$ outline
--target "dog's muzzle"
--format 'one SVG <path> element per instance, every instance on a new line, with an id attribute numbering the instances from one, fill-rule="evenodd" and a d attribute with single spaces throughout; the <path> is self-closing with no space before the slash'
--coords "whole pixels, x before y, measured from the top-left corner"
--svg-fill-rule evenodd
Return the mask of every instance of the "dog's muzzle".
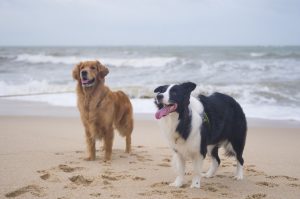
<path id="1" fill-rule="evenodd" d="M 81 81 L 81 83 L 83 87 L 90 87 L 94 85 L 95 83 L 95 78 L 91 79 L 88 79 L 88 72 L 86 71 L 81 71 L 80 75 Z"/>

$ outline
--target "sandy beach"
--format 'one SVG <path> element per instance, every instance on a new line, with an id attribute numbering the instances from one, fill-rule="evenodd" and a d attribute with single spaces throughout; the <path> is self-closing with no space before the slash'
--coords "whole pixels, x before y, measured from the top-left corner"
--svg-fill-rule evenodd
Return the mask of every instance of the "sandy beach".
<path id="1" fill-rule="evenodd" d="M 0 199 L 217 199 L 300 199 L 300 0 L 249 0 L 243 1 L 221 0 L 166 1 L 108 0 L 0 0 Z M 178 112 L 180 120 L 176 128 L 187 142 L 174 137 L 175 147 L 170 149 L 166 133 L 161 131 L 158 119 Z M 185 173 L 181 171 L 177 182 L 173 183 L 177 176 L 173 161 L 173 151 L 180 151 L 186 158 Z M 209 148 L 201 171 L 196 171 L 201 162 L 187 159 L 194 158 L 197 151 L 204 152 L 197 141 L 203 141 Z M 199 185 L 199 176 L 201 172 L 207 176 L 213 173 L 220 158 L 221 162 L 213 178 L 202 177 Z M 115 129 L 111 154 L 111 130 L 116 126 L 126 138 L 122 138 Z M 106 145 L 96 140 L 96 157 L 94 157 L 94 137 L 104 137 Z M 131 106 L 134 119 L 134 125 L 131 140 L 128 136 L 132 130 Z M 244 148 L 245 116 L 247 121 L 247 137 Z M 200 140 L 198 132 L 200 124 L 203 128 L 202 135 L 205 139 Z M 223 149 L 216 149 L 222 145 L 227 148 L 227 154 L 237 157 L 227 157 Z M 177 188 L 168 184 L 180 185 L 184 174 L 183 187 Z M 83 126 L 77 104 L 79 104 L 86 130 Z M 175 124 L 170 122 L 170 134 L 175 128 Z M 131 153 L 125 153 L 126 139 L 128 152 L 131 144 Z M 196 120 L 199 115 L 203 118 L 201 124 Z M 209 153 L 216 157 L 217 150 L 219 158 L 211 159 Z M 179 170 L 182 166 L 180 159 L 177 163 Z M 230 134 L 239 132 L 235 138 Z M 86 140 L 89 144 L 89 157 Z M 243 176 L 240 170 L 243 163 Z"/>
<path id="2" fill-rule="evenodd" d="M 240 181 L 233 180 L 233 176 L 235 160 L 222 156 L 221 165 L 215 177 L 208 179 L 202 178 L 201 189 L 193 189 L 189 188 L 192 177 L 191 162 L 188 162 L 185 179 L 185 184 L 183 188 L 174 188 L 167 185 L 175 179 L 175 173 L 171 168 L 172 153 L 153 116 L 139 114 L 135 116 L 135 126 L 133 134 L 133 151 L 130 155 L 124 153 L 125 145 L 124 141 L 119 135 L 115 136 L 112 159 L 110 163 L 103 162 L 103 153 L 98 142 L 97 160 L 92 162 L 84 161 L 85 153 L 85 142 L 83 128 L 76 108 L 67 108 L 55 107 L 44 104 L 14 101 L 1 100 L 0 119 L 0 198 L 53 198 L 57 199 L 86 198 L 179 198 L 207 199 L 220 198 L 258 199 L 263 198 L 277 199 L 281 198 L 296 199 L 300 198 L 300 164 L 299 155 L 300 123 L 293 121 L 277 121 L 254 119 L 249 119 L 249 128 L 244 156 L 245 162 L 244 172 L 245 172 L 244 180 Z M 204 171 L 208 170 L 209 158 L 205 158 Z"/>

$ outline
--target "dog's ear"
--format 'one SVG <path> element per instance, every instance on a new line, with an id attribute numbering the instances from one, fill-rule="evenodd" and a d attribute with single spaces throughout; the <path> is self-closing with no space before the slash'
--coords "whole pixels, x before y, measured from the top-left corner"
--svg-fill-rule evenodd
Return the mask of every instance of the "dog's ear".
<path id="1" fill-rule="evenodd" d="M 186 90 L 189 95 L 196 87 L 196 84 L 192 82 L 184 82 L 186 83 L 182 83 L 181 85 L 185 90 L 185 92 Z"/>
<path id="2" fill-rule="evenodd" d="M 168 87 L 168 85 L 163 85 L 165 86 L 160 86 L 154 89 L 154 93 L 162 93 L 166 91 Z"/>
<path id="3" fill-rule="evenodd" d="M 74 80 L 79 80 L 80 74 L 80 68 L 82 64 L 82 62 L 78 63 L 80 64 L 75 65 L 74 69 L 73 67 L 72 75 Z"/>
<path id="4" fill-rule="evenodd" d="M 109 69 L 98 61 L 96 61 L 97 65 L 98 75 L 99 73 L 100 78 L 104 78 L 109 72 Z"/>

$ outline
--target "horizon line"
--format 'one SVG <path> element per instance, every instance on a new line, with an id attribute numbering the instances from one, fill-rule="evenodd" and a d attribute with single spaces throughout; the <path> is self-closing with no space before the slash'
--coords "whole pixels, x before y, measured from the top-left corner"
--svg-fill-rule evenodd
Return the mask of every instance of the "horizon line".
<path id="1" fill-rule="evenodd" d="M 113 45 L 0 45 L 1 49 L 3 47 L 300 47 L 300 44 L 290 45 L 291 44 L 277 45 L 272 44 L 270 45 L 199 45 L 183 45 L 179 44 L 161 45 L 146 44 L 144 45 L 134 45 L 130 44 L 122 45 L 117 45 L 111 44 Z"/>

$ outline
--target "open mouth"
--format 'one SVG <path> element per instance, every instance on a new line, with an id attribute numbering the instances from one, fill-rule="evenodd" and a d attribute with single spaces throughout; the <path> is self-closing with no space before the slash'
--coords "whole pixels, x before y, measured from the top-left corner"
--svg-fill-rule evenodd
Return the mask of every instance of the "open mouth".
<path id="1" fill-rule="evenodd" d="M 87 80 L 89 79 L 81 79 L 82 86 L 85 87 L 89 87 L 94 85 L 95 81 L 95 79 Z"/>
<path id="2" fill-rule="evenodd" d="M 159 109 L 156 113 L 155 115 L 156 119 L 162 119 L 160 118 L 164 117 L 173 112 L 176 111 L 177 107 L 177 104 L 176 103 L 172 104 L 164 105 L 163 108 Z"/>

